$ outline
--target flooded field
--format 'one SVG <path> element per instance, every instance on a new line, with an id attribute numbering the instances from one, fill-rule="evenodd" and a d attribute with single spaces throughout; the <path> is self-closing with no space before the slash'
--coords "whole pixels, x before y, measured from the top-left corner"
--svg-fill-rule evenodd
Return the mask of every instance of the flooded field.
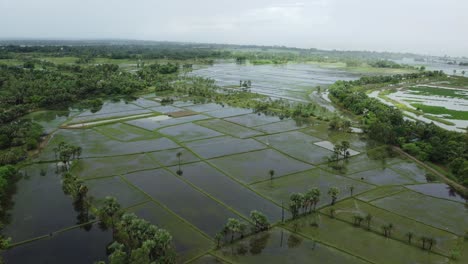
<path id="1" fill-rule="evenodd" d="M 307 101 L 311 99 L 309 96 L 316 87 L 319 86 L 324 89 L 338 80 L 353 80 L 358 79 L 361 75 L 337 69 L 329 68 L 325 68 L 312 64 L 303 64 L 295 63 L 280 65 L 242 65 L 226 61 L 219 61 L 212 66 L 204 67 L 194 70 L 191 74 L 199 76 L 208 77 L 216 80 L 217 84 L 221 86 L 234 86 L 239 87 L 239 80 L 250 80 L 252 83 L 251 91 L 270 96 L 273 98 L 284 98 L 297 101 Z M 316 98 L 320 103 L 328 105 L 326 101 Z"/>
<path id="2" fill-rule="evenodd" d="M 31 115 L 42 123 L 52 135 L 48 145 L 32 162 L 21 169 L 23 177 L 18 183 L 10 215 L 10 223 L 4 228 L 4 235 L 11 236 L 14 246 L 3 254 L 8 263 L 89 263 L 106 258 L 106 250 L 112 235 L 93 224 L 82 226 L 71 199 L 63 193 L 53 148 L 63 141 L 81 146 L 83 150 L 81 157 L 72 164 L 70 172 L 84 180 L 97 207 L 106 196 L 115 196 L 125 209 L 172 233 L 179 263 L 300 263 L 316 261 L 322 263 L 447 263 L 456 252 L 460 263 L 468 261 L 468 244 L 462 240 L 468 225 L 468 213 L 464 199 L 454 194 L 441 183 L 427 183 L 424 168 L 398 155 L 375 160 L 367 153 L 378 145 L 357 134 L 329 131 L 327 122 L 320 121 L 304 123 L 289 119 L 253 114 L 251 110 L 208 104 L 175 103 L 169 106 L 162 106 L 150 97 L 128 102 L 106 102 L 99 112 L 74 112 L 70 113 L 44 112 Z M 295 93 L 317 85 L 326 85 L 338 79 L 352 79 L 356 77 L 343 72 L 330 72 L 307 65 L 259 66 L 253 72 L 251 67 L 225 63 L 194 71 L 216 79 L 222 85 L 236 85 L 240 79 L 251 79 L 254 85 L 253 90 L 273 96 L 300 99 Z M 250 225 L 249 215 L 252 210 L 262 211 L 273 225 L 272 229 L 230 243 L 224 240 L 218 249 L 215 237 L 222 229 L 228 218 L 242 219 Z M 322 193 L 315 213 L 281 224 L 282 218 L 291 219 L 289 199 L 292 192 L 304 192 L 315 187 Z M 159 118 L 145 117 L 74 129 L 59 128 L 66 122 L 84 122 L 130 116 L 140 113 L 150 113 L 158 116 L 167 112 L 193 110 L 196 115 L 174 118 Z M 334 145 L 343 140 L 349 140 L 353 152 L 341 171 L 331 168 L 328 160 Z M 432 253 L 422 250 L 415 242 L 424 234 L 434 237 L 437 242 Z M 373 214 L 369 229 L 353 226 L 353 215 Z M 381 225 L 389 223 L 395 226 L 394 237 L 382 236 Z M 406 243 L 405 232 L 414 231 L 414 245 Z M 332 186 L 339 189 L 335 204 L 328 192 Z M 329 216 L 331 207 L 335 212 L 334 218 Z"/>

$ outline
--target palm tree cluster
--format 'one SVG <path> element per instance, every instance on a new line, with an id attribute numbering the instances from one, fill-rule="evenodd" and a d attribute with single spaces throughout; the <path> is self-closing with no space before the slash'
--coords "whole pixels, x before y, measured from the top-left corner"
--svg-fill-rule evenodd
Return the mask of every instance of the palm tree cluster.
<path id="1" fill-rule="evenodd" d="M 244 222 L 237 219 L 231 218 L 229 218 L 227 222 L 223 228 L 221 233 L 223 234 L 225 238 L 229 233 L 231 236 L 230 242 L 232 243 L 233 242 L 236 235 L 239 234 L 241 239 L 242 238 L 243 238 L 247 229 L 247 224 Z M 218 244 L 219 246 L 219 239 L 217 236 Z"/>
<path id="2" fill-rule="evenodd" d="M 305 194 L 299 193 L 294 193 L 290 195 L 290 200 L 289 207 L 291 212 L 293 216 L 293 218 L 297 218 L 301 213 L 301 209 L 302 210 L 302 214 L 310 213 L 313 207 L 314 212 L 315 211 L 317 205 L 320 200 L 320 190 L 317 188 L 310 188 Z"/>
<path id="3" fill-rule="evenodd" d="M 253 231 L 255 233 L 257 233 L 268 229 L 270 225 L 268 218 L 262 213 L 256 210 L 250 212 L 250 218 L 254 224 Z"/>
<path id="4" fill-rule="evenodd" d="M 392 223 L 391 223 L 387 225 L 382 225 L 382 227 L 381 227 L 383 231 L 384 236 L 387 237 L 391 237 L 391 232 L 393 231 L 394 227 Z"/>
<path id="5" fill-rule="evenodd" d="M 227 222 L 224 226 L 221 232 L 220 232 L 215 235 L 215 239 L 217 242 L 217 247 L 219 247 L 223 236 L 225 241 L 230 234 L 230 243 L 232 243 L 237 235 L 242 239 L 246 234 L 248 226 L 246 222 L 233 218 L 229 218 Z M 269 229 L 270 225 L 268 218 L 262 213 L 256 210 L 250 212 L 250 217 L 251 221 L 254 225 L 251 231 L 253 233 L 258 233 Z"/>
<path id="6" fill-rule="evenodd" d="M 421 236 L 420 238 L 421 244 L 423 250 L 428 249 L 427 250 L 431 251 L 433 246 L 436 244 L 436 240 L 434 238 L 425 236 Z M 427 245 L 427 248 L 426 247 Z"/>
<path id="7" fill-rule="evenodd" d="M 175 253 L 171 235 L 167 230 L 159 228 L 131 213 L 124 213 L 121 207 L 113 197 L 106 197 L 103 206 L 97 210 L 100 222 L 103 226 L 112 229 L 113 237 L 113 243 L 107 248 L 110 253 L 109 258 L 109 264 L 132 263 L 140 263 L 144 264 L 157 263 L 175 263 Z"/>
<path id="8" fill-rule="evenodd" d="M 109 264 L 120 263 L 142 263 L 146 264 L 155 263 L 175 263 L 175 254 L 171 235 L 167 230 L 159 228 L 142 219 L 139 219 L 135 214 L 125 214 L 121 216 L 121 221 L 117 224 L 116 241 L 110 245 L 108 249 L 111 253 L 109 256 Z"/>
<path id="9" fill-rule="evenodd" d="M 74 208 L 78 213 L 77 219 L 79 224 L 87 223 L 91 220 L 92 216 L 89 212 L 91 207 L 92 197 L 88 196 L 88 187 L 84 184 L 83 180 L 82 180 L 68 172 L 65 172 L 62 177 L 62 188 L 65 194 L 69 195 L 73 198 L 73 202 Z M 84 229 L 91 228 L 91 225 L 86 225 Z"/>
<path id="10" fill-rule="evenodd" d="M 73 146 L 62 141 L 56 146 L 58 147 L 53 148 L 55 154 L 55 158 L 59 160 L 64 164 L 64 168 L 68 170 L 69 162 L 76 158 L 79 159 L 81 155 L 83 149 L 79 146 Z"/>

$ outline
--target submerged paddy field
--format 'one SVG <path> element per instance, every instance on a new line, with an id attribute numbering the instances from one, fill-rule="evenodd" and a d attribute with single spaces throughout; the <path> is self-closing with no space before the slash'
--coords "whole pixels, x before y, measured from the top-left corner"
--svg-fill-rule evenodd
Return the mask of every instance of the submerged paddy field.
<path id="1" fill-rule="evenodd" d="M 159 120 L 145 117 L 138 119 L 75 129 L 58 128 L 66 120 L 86 122 L 102 115 L 110 118 L 131 115 L 135 112 L 150 112 L 161 116 L 159 104 L 149 98 L 125 104 L 121 102 L 105 104 L 100 114 L 74 114 L 74 118 L 51 113 L 45 115 L 47 125 L 56 129 L 44 151 L 37 156 L 32 163 L 22 168 L 24 176 L 20 181 L 14 198 L 15 206 L 11 211 L 11 224 L 5 228 L 4 234 L 12 237 L 15 246 L 3 254 L 7 262 L 29 262 L 28 256 L 33 255 L 42 262 L 66 260 L 70 263 L 82 263 L 105 258 L 105 249 L 111 238 L 108 231 L 101 230 L 97 224 L 85 227 L 77 225 L 77 213 L 73 209 L 70 198 L 63 194 L 53 149 L 61 140 L 78 144 L 83 148 L 82 157 L 71 165 L 71 172 L 85 181 L 97 206 L 108 195 L 115 196 L 126 210 L 170 231 L 174 238 L 178 263 L 293 263 L 314 261 L 336 263 L 440 263 L 456 261 L 452 258 L 455 254 L 460 264 L 467 260 L 468 247 L 463 238 L 468 225 L 466 221 L 468 213 L 463 199 L 451 199 L 441 183 L 437 192 L 425 179 L 425 169 L 398 155 L 376 160 L 371 158 L 366 152 L 378 146 L 359 135 L 328 131 L 327 122 L 298 123 L 293 120 L 253 114 L 247 109 L 229 109 L 230 114 L 216 114 L 215 105 L 199 105 L 171 106 L 170 110 L 198 112 L 191 116 Z M 214 237 L 222 228 L 228 218 L 239 218 L 248 221 L 251 210 L 260 210 L 275 225 L 273 229 L 229 243 L 217 250 Z M 288 205 L 290 193 L 303 192 L 312 187 L 318 188 L 322 193 L 318 212 L 281 224 L 282 214 L 288 220 L 291 216 Z M 355 155 L 346 162 L 344 171 L 336 171 L 328 166 L 327 158 L 332 153 L 324 144 L 315 144 L 327 141 L 331 144 L 342 138 L 350 140 Z M 431 253 L 420 248 L 418 237 L 424 234 L 432 237 L 437 241 Z M 353 226 L 353 216 L 370 214 L 374 217 L 368 228 Z M 72 238 L 77 243 L 50 254 L 44 249 L 59 245 Z M 331 198 L 326 193 L 331 186 L 340 189 L 336 205 L 330 206 Z M 381 225 L 393 223 L 395 230 L 391 238 L 381 235 Z M 77 248 L 88 253 L 69 260 L 69 256 Z M 414 244 L 408 244 L 405 234 L 410 231 L 414 233 Z M 335 210 L 334 219 L 329 216 L 330 208 Z M 276 171 L 272 180 L 269 174 L 269 170 Z M 179 165 L 183 173 L 178 175 Z"/>
<path id="2" fill-rule="evenodd" d="M 13 247 L 3 253 L 6 263 L 87 263 L 106 258 L 106 248 L 112 240 L 111 232 L 100 227 L 93 219 L 83 225 L 72 203 L 72 199 L 63 193 L 60 166 L 53 149 L 62 141 L 82 147 L 81 157 L 70 164 L 70 173 L 80 178 L 89 189 L 93 205 L 100 206 L 106 196 L 114 196 L 125 210 L 169 231 L 173 237 L 178 263 L 462 263 L 468 262 L 468 244 L 466 240 L 468 212 L 465 199 L 457 195 L 444 183 L 427 181 L 425 168 L 396 153 L 376 157 L 370 153 L 383 150 L 382 145 L 370 140 L 363 134 L 329 130 L 328 122 L 313 118 L 307 122 L 255 113 L 251 110 L 213 103 L 197 104 L 191 101 L 177 101 L 169 105 L 162 105 L 157 97 L 152 94 L 133 100 L 106 101 L 100 110 L 44 111 L 32 113 L 30 117 L 42 124 L 51 135 L 43 150 L 21 168 L 23 177 L 18 183 L 13 206 L 9 213 L 10 220 L 3 233 L 12 238 Z M 224 86 L 236 85 L 240 79 L 251 79 L 254 84 L 252 90 L 269 96 L 300 101 L 315 100 L 307 89 L 320 85 L 325 86 L 339 79 L 356 79 L 356 74 L 298 64 L 275 66 L 243 66 L 229 63 L 196 69 L 193 74 L 210 76 Z M 230 217 L 240 219 L 252 226 L 249 213 L 254 210 L 264 213 L 273 225 L 271 229 L 230 242 L 224 237 L 219 246 L 216 237 Z M 289 201 L 291 193 L 303 193 L 311 188 L 317 188 L 321 194 L 316 211 L 293 219 Z M 350 156 L 339 170 L 332 168 L 329 158 L 333 153 L 333 147 L 344 140 L 350 143 Z M 339 190 L 335 204 L 328 192 L 333 186 Z M 391 235 L 385 235 L 383 226 L 393 225 Z M 433 238 L 431 251 L 421 241 Z M 354 222 L 360 217 L 364 218 L 372 216 L 370 221 Z M 330 101 L 319 101 L 331 107 Z M 182 112 L 191 115 L 177 117 Z M 407 240 L 411 231 L 412 241 Z"/>

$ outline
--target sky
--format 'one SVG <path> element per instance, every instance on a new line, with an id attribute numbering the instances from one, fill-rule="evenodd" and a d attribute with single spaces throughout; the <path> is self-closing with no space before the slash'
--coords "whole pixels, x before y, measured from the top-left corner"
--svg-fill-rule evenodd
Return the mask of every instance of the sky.
<path id="1" fill-rule="evenodd" d="M 213 43 L 269 45 L 281 45 L 293 47 L 347 50 L 361 50 L 407 52 L 435 55 L 468 56 L 468 0 L 277 0 L 136 0 L 0 0 L 0 39 L 110 39 L 127 39 Z"/>

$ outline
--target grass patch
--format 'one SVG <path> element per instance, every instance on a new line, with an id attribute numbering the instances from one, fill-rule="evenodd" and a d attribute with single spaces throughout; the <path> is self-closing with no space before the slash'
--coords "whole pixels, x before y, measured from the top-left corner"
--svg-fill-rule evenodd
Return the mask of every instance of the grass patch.
<path id="1" fill-rule="evenodd" d="M 319 216 L 311 215 L 288 223 L 288 228 L 294 230 L 308 237 L 316 239 L 320 242 L 324 242 L 333 246 L 344 250 L 349 253 L 360 257 L 375 263 L 389 264 L 400 263 L 443 263 L 448 261 L 448 259 L 434 254 L 430 254 L 416 247 L 405 244 L 395 240 L 386 238 L 382 235 L 367 231 L 361 228 L 357 228 L 350 224 L 336 219 L 332 219 L 328 216 L 320 215 Z M 311 224 L 316 222 L 318 228 Z"/>
<path id="2" fill-rule="evenodd" d="M 426 113 L 437 115 L 444 115 L 449 119 L 464 120 L 468 120 L 468 111 L 461 111 L 449 109 L 439 106 L 430 106 L 422 104 L 417 104 L 415 103 L 410 105 Z"/>
<path id="3" fill-rule="evenodd" d="M 334 206 L 336 218 L 343 220 L 353 225 L 355 216 L 360 216 L 364 218 L 369 214 L 373 217 L 369 226 L 365 219 L 360 225 L 364 233 L 369 227 L 370 230 L 379 234 L 382 234 L 381 226 L 392 223 L 394 227 L 391 237 L 405 243 L 409 243 L 406 235 L 408 232 L 412 232 L 414 236 L 412 239 L 412 245 L 420 247 L 422 246 L 419 240 L 421 236 L 433 237 L 437 242 L 432 249 L 434 251 L 449 257 L 451 250 L 458 248 L 459 237 L 448 232 L 422 224 L 413 220 L 398 215 L 368 204 L 364 202 L 353 199 L 349 199 L 338 203 Z M 327 209 L 322 209 L 323 213 L 328 214 Z"/>
<path id="4" fill-rule="evenodd" d="M 327 205 L 331 203 L 331 197 L 326 194 L 331 186 L 336 187 L 340 189 L 340 194 L 338 195 L 338 199 L 343 199 L 350 196 L 349 186 L 354 186 L 353 196 L 371 189 L 374 187 L 368 184 L 355 181 L 345 177 L 332 174 L 317 168 L 308 171 L 282 177 L 275 179 L 272 181 L 266 181 L 252 185 L 253 188 L 265 196 L 269 197 L 280 205 L 283 201 L 287 207 L 291 193 L 298 192 L 304 193 L 309 189 L 315 187 L 320 189 L 321 194 L 319 206 Z"/>
<path id="5" fill-rule="evenodd" d="M 406 191 L 397 194 L 373 201 L 372 204 L 385 209 L 408 217 L 424 223 L 456 234 L 460 236 L 464 234 L 468 225 L 468 219 L 466 216 L 466 209 L 462 203 L 445 200 L 423 195 L 412 191 Z"/>
<path id="6" fill-rule="evenodd" d="M 426 86 L 421 86 L 423 87 L 412 87 L 408 88 L 410 94 L 424 95 L 427 96 L 440 96 L 447 97 L 464 99 L 468 99 L 468 91 L 464 90 L 447 89 L 441 88 L 430 87 Z"/>
<path id="7" fill-rule="evenodd" d="M 210 119 L 212 120 L 201 121 L 196 123 L 198 124 L 211 129 L 215 130 L 224 134 L 230 135 L 239 138 L 246 138 L 255 136 L 260 135 L 264 134 L 263 133 L 243 126 L 233 123 L 220 119 Z"/>
<path id="8" fill-rule="evenodd" d="M 220 158 L 211 159 L 210 162 L 228 174 L 246 183 L 250 183 L 270 179 L 269 170 L 274 170 L 276 178 L 277 177 L 313 168 L 314 167 L 283 155 L 276 151 L 269 149 L 264 150 L 222 157 Z"/>

